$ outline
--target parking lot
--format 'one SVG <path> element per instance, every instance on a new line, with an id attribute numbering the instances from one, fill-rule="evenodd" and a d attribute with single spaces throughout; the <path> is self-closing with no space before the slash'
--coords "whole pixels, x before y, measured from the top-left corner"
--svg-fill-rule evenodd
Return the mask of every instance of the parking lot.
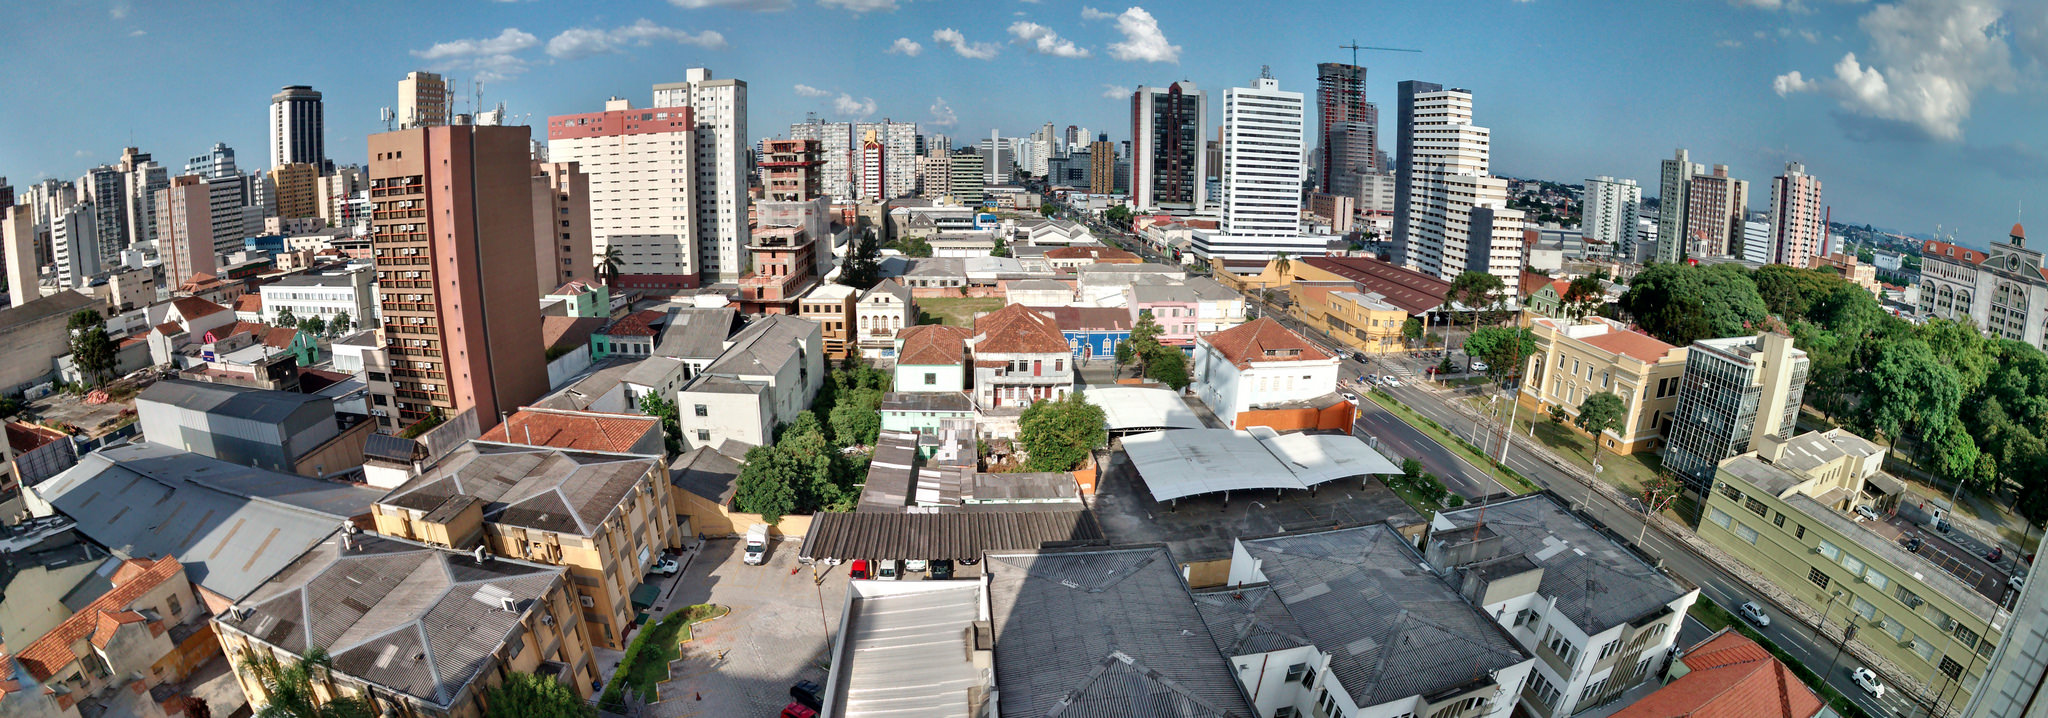
<path id="1" fill-rule="evenodd" d="M 661 699 L 647 715 L 675 718 L 686 716 L 774 716 L 789 700 L 788 688 L 798 679 L 808 679 L 823 685 L 827 674 L 828 636 L 836 630 L 847 587 L 845 567 L 817 567 L 827 575 L 823 583 L 814 583 L 812 567 L 797 564 L 798 541 L 773 542 L 766 564 L 752 567 L 741 562 L 742 540 L 712 538 L 682 575 L 668 605 L 678 608 L 706 602 L 729 607 L 732 614 L 697 626 L 694 640 L 682 646 L 682 658 L 671 666 L 671 680 L 659 687 Z"/>

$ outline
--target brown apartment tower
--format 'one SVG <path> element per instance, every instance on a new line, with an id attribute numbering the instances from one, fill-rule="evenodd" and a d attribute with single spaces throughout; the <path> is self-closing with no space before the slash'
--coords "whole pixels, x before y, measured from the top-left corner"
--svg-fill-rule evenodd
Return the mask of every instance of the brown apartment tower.
<path id="1" fill-rule="evenodd" d="M 532 205 L 534 174 L 529 155 L 529 127 L 456 124 L 374 134 L 368 139 L 370 190 L 374 204 L 373 247 L 383 315 L 382 340 L 389 354 L 398 429 L 438 414 L 450 418 L 472 407 L 483 431 L 497 425 L 500 415 L 538 399 L 548 388 L 541 336 Z"/>

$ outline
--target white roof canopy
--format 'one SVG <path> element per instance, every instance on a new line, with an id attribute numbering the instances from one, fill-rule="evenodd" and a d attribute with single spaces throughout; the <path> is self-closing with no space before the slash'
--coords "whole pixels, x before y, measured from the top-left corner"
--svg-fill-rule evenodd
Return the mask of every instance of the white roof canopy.
<path id="1" fill-rule="evenodd" d="M 1282 436 L 1262 426 L 1249 431 L 1198 429 L 1152 432 L 1124 438 L 1124 449 L 1156 500 L 1162 502 L 1187 496 L 1246 489 L 1304 489 L 1333 480 L 1372 474 L 1398 474 L 1400 467 L 1355 437 L 1341 434 L 1293 434 Z"/>
<path id="2" fill-rule="evenodd" d="M 1103 409 L 1108 430 L 1115 432 L 1145 429 L 1202 429 L 1205 425 L 1188 407 L 1177 392 L 1167 389 L 1132 386 L 1099 385 L 1088 387 L 1082 392 L 1087 401 Z"/>

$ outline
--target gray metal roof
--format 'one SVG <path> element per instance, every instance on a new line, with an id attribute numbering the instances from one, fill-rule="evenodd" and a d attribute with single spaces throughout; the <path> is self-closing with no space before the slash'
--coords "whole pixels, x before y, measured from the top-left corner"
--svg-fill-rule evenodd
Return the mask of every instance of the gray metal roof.
<path id="1" fill-rule="evenodd" d="M 737 310 L 729 307 L 714 308 L 686 308 L 671 310 L 667 323 L 657 339 L 654 355 L 674 358 L 711 360 L 723 352 L 725 340 L 730 336 L 738 315 Z"/>
<path id="2" fill-rule="evenodd" d="M 878 410 L 884 412 L 892 411 L 913 412 L 972 412 L 974 408 L 972 402 L 964 392 L 889 392 L 884 394 Z"/>
<path id="3" fill-rule="evenodd" d="M 1503 629 L 1422 564 L 1424 559 L 1398 534 L 1382 524 L 1241 542 L 1273 591 L 1258 602 L 1233 600 L 1228 589 L 1202 595 L 1200 605 L 1214 627 L 1231 624 L 1248 637 L 1260 630 L 1274 635 L 1242 647 L 1236 634 L 1217 634 L 1217 646 L 1233 657 L 1250 654 L 1242 649 L 1297 635 L 1331 656 L 1330 670 L 1361 708 L 1416 695 L 1427 696 L 1490 679 L 1490 673 L 1531 658 Z M 1264 601 L 1278 601 L 1293 622 L 1259 621 Z"/>
<path id="4" fill-rule="evenodd" d="M 444 458 L 432 469 L 394 490 L 379 503 L 431 513 L 448 502 L 469 499 L 484 502 L 484 520 L 513 526 L 592 537 L 649 471 L 667 471 L 658 458 L 639 455 L 566 450 L 547 447 L 474 441 Z"/>
<path id="5" fill-rule="evenodd" d="M 1498 534 L 1502 542 L 1501 555 L 1524 553 L 1545 570 L 1538 591 L 1543 597 L 1555 599 L 1557 609 L 1589 636 L 1660 610 L 1689 591 L 1612 538 L 1568 513 L 1553 495 L 1546 492 L 1488 504 L 1485 508 L 1485 526 Z M 1466 509 L 1442 512 L 1439 516 L 1461 526 L 1472 526 L 1481 508 L 1470 504 Z"/>
<path id="6" fill-rule="evenodd" d="M 1124 451 L 1155 500 L 1162 502 L 1193 495 L 1252 489 L 1305 489 L 1334 480 L 1371 475 L 1389 475 L 1401 472 L 1397 465 L 1356 437 L 1340 434 L 1279 434 L 1261 426 L 1249 431 L 1222 429 L 1184 429 L 1137 434 L 1124 438 Z"/>
<path id="7" fill-rule="evenodd" d="M 104 306 L 104 301 L 70 290 L 64 290 L 55 294 L 31 300 L 21 305 L 0 309 L 0 329 L 8 329 L 61 315 L 67 316 L 82 308 Z"/>
<path id="8" fill-rule="evenodd" d="M 913 301 L 913 296 L 911 291 L 900 284 L 891 279 L 885 279 L 872 287 L 860 297 L 860 302 L 878 294 L 887 294 L 895 297 L 903 303 L 909 303 Z"/>
<path id="9" fill-rule="evenodd" d="M 1162 388 L 1113 385 L 1094 385 L 1086 388 L 1081 394 L 1088 402 L 1103 409 L 1108 431 L 1130 431 L 1144 429 L 1201 429 L 1206 427 L 1177 392 Z"/>
<path id="10" fill-rule="evenodd" d="M 876 512 L 818 512 L 815 516 L 798 555 L 809 558 L 869 559 L 976 559 L 990 551 L 1010 551 L 1102 543 L 1103 535 L 1091 512 L 1071 510 L 1065 511 L 896 513 Z"/>
<path id="11" fill-rule="evenodd" d="M 912 432 L 894 431 L 882 431 L 874 448 L 856 510 L 867 512 L 886 511 L 903 512 L 911 503 L 910 498 L 916 482 L 918 435 Z"/>
<path id="12" fill-rule="evenodd" d="M 773 375 L 798 352 L 799 348 L 808 344 L 808 337 L 821 332 L 819 325 L 814 321 L 787 315 L 768 315 L 754 321 L 731 338 L 731 346 L 724 351 L 705 369 L 703 373 L 737 377 Z"/>
<path id="13" fill-rule="evenodd" d="M 291 287 L 318 286 L 323 287 L 352 287 L 354 283 L 354 278 L 347 274 L 319 274 L 302 273 L 285 276 L 262 286 Z"/>
<path id="14" fill-rule="evenodd" d="M 177 557 L 195 583 L 232 601 L 240 598 L 305 550 L 335 531 L 345 518 L 366 513 L 380 492 L 235 464 L 155 444 L 137 443 L 102 449 L 82 457 L 76 466 L 32 488 L 59 511 L 78 521 L 78 531 L 125 557 Z"/>
<path id="15" fill-rule="evenodd" d="M 971 718 L 969 689 L 986 684 L 973 662 L 967 641 L 973 623 L 982 619 L 980 582 L 956 581 L 940 586 L 880 582 L 853 586 L 835 668 L 831 716 L 890 716 L 894 718 Z"/>
<path id="16" fill-rule="evenodd" d="M 972 473 L 966 497 L 976 502 L 1001 501 L 1052 502 L 1080 502 L 1079 488 L 1072 474 L 1060 472 L 988 473 Z"/>
<path id="17" fill-rule="evenodd" d="M 533 403 L 535 407 L 552 409 L 585 410 L 594 402 L 619 384 L 622 379 L 640 363 L 642 359 L 614 356 L 595 363 L 580 376 L 561 388 Z"/>
<path id="18" fill-rule="evenodd" d="M 566 569 L 497 558 L 478 564 L 471 556 L 371 534 L 350 535 L 353 549 L 343 547 L 339 534 L 311 548 L 237 605 L 248 613 L 228 611 L 216 618 L 220 623 L 280 649 L 302 655 L 315 646 L 328 650 L 334 671 L 446 708 L 463 698 L 477 677 L 495 664 L 494 655 L 525 628 L 520 624 L 535 610 L 544 610 L 544 597 L 566 577 Z M 517 611 L 502 610 L 502 598 L 513 598 Z"/>
<path id="19" fill-rule="evenodd" d="M 1002 717 L 1129 718 L 1160 716 L 1180 718 L 1251 718 L 1255 715 L 1226 658 L 1220 655 L 1169 551 L 1157 546 L 1030 553 L 991 553 L 983 567 L 992 577 L 989 589 L 995 632 L 995 669 Z"/>
<path id="20" fill-rule="evenodd" d="M 425 457 L 425 452 L 418 442 L 412 439 L 376 433 L 367 435 L 364 451 L 365 457 L 406 464 Z"/>
<path id="21" fill-rule="evenodd" d="M 736 480 L 741 467 L 739 462 L 708 447 L 698 447 L 677 458 L 670 466 L 670 482 L 676 487 L 721 504 L 730 498 L 736 486 Z"/>
<path id="22" fill-rule="evenodd" d="M 137 395 L 137 402 L 150 402 L 270 424 L 281 423 L 309 404 L 324 404 L 329 414 L 333 412 L 331 399 L 316 395 L 262 389 L 221 383 L 197 382 L 179 379 L 166 379 L 151 385 Z"/>

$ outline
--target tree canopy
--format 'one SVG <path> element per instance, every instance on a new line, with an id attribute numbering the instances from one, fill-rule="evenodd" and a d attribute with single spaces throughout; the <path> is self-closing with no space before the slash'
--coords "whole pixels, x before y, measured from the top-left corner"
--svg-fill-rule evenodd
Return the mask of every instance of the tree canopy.
<path id="1" fill-rule="evenodd" d="M 1019 441 L 1028 455 L 1025 465 L 1026 470 L 1037 472 L 1069 471 L 1081 465 L 1091 450 L 1107 442 L 1106 418 L 1102 409 L 1086 401 L 1081 392 L 1074 392 L 1061 399 L 1037 401 L 1025 409 L 1020 419 Z"/>
<path id="2" fill-rule="evenodd" d="M 487 693 L 485 718 L 589 718 L 595 712 L 567 686 L 556 679 L 528 673 L 512 672 L 507 674 L 503 684 L 491 688 Z"/>
<path id="3" fill-rule="evenodd" d="M 1532 332 L 1525 328 L 1483 327 L 1474 331 L 1465 343 L 1465 350 L 1469 355 L 1478 357 L 1488 364 L 1487 377 L 1497 380 L 1516 375 L 1527 357 L 1536 353 L 1537 346 Z"/>
<path id="4" fill-rule="evenodd" d="M 71 335 L 69 347 L 74 363 L 89 384 L 99 384 L 118 366 L 118 348 L 105 329 L 104 318 L 92 309 L 82 309 L 70 316 L 67 322 Z"/>
<path id="5" fill-rule="evenodd" d="M 1670 344 L 1684 347 L 1699 339 L 1751 335 L 1769 313 L 1755 285 L 1738 264 L 1723 264 L 1706 267 L 1683 264 L 1653 264 L 1637 275 L 1620 301 L 1621 309 L 1648 333 Z"/>
<path id="6" fill-rule="evenodd" d="M 1574 424 L 1591 435 L 1593 440 L 1589 458 L 1597 459 L 1602 432 L 1612 429 L 1620 428 L 1626 417 L 1626 409 L 1620 397 L 1612 392 L 1599 392 L 1589 396 L 1581 402 Z"/>
<path id="7" fill-rule="evenodd" d="M 322 700 L 314 687 L 325 683 L 324 673 L 329 669 L 330 660 L 324 649 L 314 648 L 301 658 L 285 664 L 267 652 L 249 652 L 242 663 L 262 686 L 267 698 L 267 704 L 254 714 L 259 718 L 373 718 L 376 714 L 367 700 L 359 696 L 335 695 Z"/>

